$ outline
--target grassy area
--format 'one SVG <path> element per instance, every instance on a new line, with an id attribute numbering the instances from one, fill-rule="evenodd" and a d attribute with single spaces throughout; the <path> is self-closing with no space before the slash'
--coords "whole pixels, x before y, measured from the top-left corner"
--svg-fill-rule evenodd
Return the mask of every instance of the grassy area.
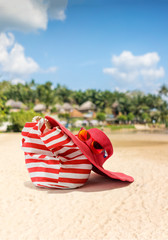
<path id="1" fill-rule="evenodd" d="M 111 128 L 109 129 L 114 130 L 127 129 L 135 129 L 135 126 L 133 125 L 129 125 L 124 124 L 120 125 L 108 125 L 104 127 L 107 128 Z"/>
<path id="2" fill-rule="evenodd" d="M 70 131 L 75 132 L 80 132 L 78 131 L 82 128 L 80 127 L 72 127 L 71 126 Z M 101 129 L 101 126 L 91 127 L 93 126 L 85 126 L 84 128 L 87 130 L 92 128 L 96 128 Z"/>
<path id="3" fill-rule="evenodd" d="M 133 125 L 127 125 L 121 124 L 123 125 L 108 125 L 104 127 L 105 129 L 108 128 L 112 130 L 128 129 L 135 129 L 135 126 Z M 75 132 L 77 132 L 82 128 L 78 127 L 72 127 L 74 128 L 70 128 L 70 131 Z M 102 129 L 102 127 L 100 126 L 93 127 L 89 126 L 85 126 L 87 127 L 83 127 L 88 130 L 88 129 L 95 128 Z"/>

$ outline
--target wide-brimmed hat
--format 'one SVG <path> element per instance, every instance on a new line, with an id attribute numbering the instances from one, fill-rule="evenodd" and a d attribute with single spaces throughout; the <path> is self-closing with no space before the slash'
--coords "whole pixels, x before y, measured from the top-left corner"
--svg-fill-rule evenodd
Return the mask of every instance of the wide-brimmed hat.
<path id="1" fill-rule="evenodd" d="M 105 151 L 106 154 L 102 153 L 100 154 L 96 154 L 91 150 L 90 146 L 92 139 L 87 140 L 89 141 L 84 142 L 79 139 L 77 135 L 72 134 L 70 131 L 57 121 L 53 118 L 49 116 L 45 116 L 46 119 L 51 123 L 52 127 L 59 126 L 63 132 L 69 136 L 72 140 L 79 148 L 81 151 L 87 158 L 92 164 L 93 166 L 92 170 L 97 173 L 101 175 L 109 177 L 113 179 L 117 179 L 123 181 L 133 182 L 134 180 L 132 177 L 122 173 L 116 172 L 112 172 L 108 170 L 105 170 L 103 167 L 104 162 L 113 154 L 113 148 L 111 142 L 104 132 L 96 128 L 89 129 L 88 131 L 93 139 L 98 142 L 102 146 Z"/>

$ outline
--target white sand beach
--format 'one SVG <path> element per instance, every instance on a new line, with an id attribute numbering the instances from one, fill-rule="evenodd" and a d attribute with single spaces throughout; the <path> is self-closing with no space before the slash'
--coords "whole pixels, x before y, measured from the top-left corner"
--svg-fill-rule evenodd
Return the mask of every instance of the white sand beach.
<path id="1" fill-rule="evenodd" d="M 130 184 L 123 182 L 107 179 L 96 174 L 92 173 L 89 180 L 85 186 L 79 189 L 67 190 L 56 190 L 43 189 L 34 187 L 30 180 L 24 161 L 24 155 L 20 147 L 21 134 L 17 133 L 4 133 L 0 134 L 0 151 L 1 155 L 0 164 L 0 240 L 168 240 L 168 135 L 149 133 L 127 133 L 122 131 L 119 133 L 115 132 L 109 135 L 114 147 L 114 154 L 105 164 L 104 168 L 114 171 L 119 171 L 135 177 L 135 182 Z"/>

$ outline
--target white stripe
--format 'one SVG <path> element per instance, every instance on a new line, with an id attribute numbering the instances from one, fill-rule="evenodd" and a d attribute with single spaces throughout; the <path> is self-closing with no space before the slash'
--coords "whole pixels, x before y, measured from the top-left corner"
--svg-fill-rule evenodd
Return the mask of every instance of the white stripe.
<path id="1" fill-rule="evenodd" d="M 66 165 L 68 164 L 65 165 L 61 164 L 61 168 L 65 168 L 63 169 L 68 168 L 82 169 L 90 169 L 88 170 L 92 169 L 92 165 L 90 164 L 80 164 L 68 165 L 70 164 Z"/>
<path id="2" fill-rule="evenodd" d="M 52 184 L 53 185 L 49 184 L 46 186 L 49 188 L 61 189 L 68 190 L 66 189 L 70 190 L 69 189 L 68 187 L 63 187 L 62 185 L 62 187 L 55 184 L 56 185 Z M 44 184 L 43 183 L 43 185 L 44 185 Z M 40 186 L 39 185 L 39 187 L 40 187 Z"/>
<path id="3" fill-rule="evenodd" d="M 67 183 L 63 182 L 59 182 L 56 184 L 60 185 L 71 188 L 76 188 L 84 185 L 84 183 L 80 184 L 82 183 L 79 184 L 75 183 Z"/>
<path id="4" fill-rule="evenodd" d="M 50 142 L 45 145 L 48 147 L 49 147 L 56 144 L 61 142 L 67 139 L 69 137 L 67 135 L 63 135 L 63 136 Z"/>
<path id="5" fill-rule="evenodd" d="M 41 137 L 42 140 L 45 141 L 54 136 L 58 135 L 61 131 L 62 130 L 58 129 L 50 133 L 45 136 Z"/>
<path id="6" fill-rule="evenodd" d="M 59 155 L 60 154 L 61 154 L 71 149 L 74 150 L 74 149 L 77 150 L 80 148 L 76 147 L 70 147 L 72 148 L 66 147 L 62 147 L 61 149 L 57 151 Z"/>
<path id="7" fill-rule="evenodd" d="M 42 117 L 38 122 L 38 124 L 37 125 L 39 130 L 42 130 L 40 129 L 44 126 L 42 125 L 46 126 L 44 124 L 44 119 Z"/>
<path id="8" fill-rule="evenodd" d="M 80 179 L 87 179 L 89 176 L 89 174 L 84 174 L 72 173 L 68 173 L 60 172 L 59 175 L 60 178 L 65 178 Z"/>
<path id="9" fill-rule="evenodd" d="M 70 154 L 66 155 L 66 157 L 71 158 L 73 158 L 82 154 L 83 153 L 79 150 L 77 151 L 76 151 Z"/>
<path id="10" fill-rule="evenodd" d="M 43 186 L 48 187 L 57 188 L 61 189 L 65 189 L 65 190 L 70 188 L 66 187 L 68 188 L 64 188 L 62 184 L 55 183 L 55 184 L 52 182 L 44 182 L 36 181 L 32 183 L 34 184 L 34 185 L 38 187 L 40 187 L 42 186 L 38 186 L 38 184 L 43 185 L 42 188 Z M 57 184 L 59 185 L 61 186 L 57 186 Z"/>
<path id="11" fill-rule="evenodd" d="M 45 182 L 37 181 L 33 181 L 33 184 L 38 185 L 36 184 L 40 184 L 46 186 L 46 187 L 50 185 L 48 184 L 54 184 L 53 182 Z M 56 182 L 55 184 L 59 184 Z M 40 187 L 39 185 L 38 187 Z"/>
<path id="12" fill-rule="evenodd" d="M 28 132 L 33 128 L 31 127 L 24 127 L 22 130 L 22 132 Z"/>
<path id="13" fill-rule="evenodd" d="M 50 156 L 53 156 L 53 153 L 49 151 L 45 150 L 37 149 L 36 148 L 22 147 L 22 149 L 24 152 L 31 153 L 36 153 L 44 155 L 43 154 Z"/>
<path id="14" fill-rule="evenodd" d="M 78 157 L 76 157 L 72 160 L 81 160 L 85 159 L 83 160 L 87 159 L 85 155 L 84 154 Z"/>
<path id="15" fill-rule="evenodd" d="M 25 155 L 25 159 L 32 159 L 33 161 L 33 159 L 41 161 L 39 160 L 47 160 L 45 161 L 53 160 L 57 160 L 58 162 L 59 158 L 57 157 L 47 156 L 47 155 L 43 158 L 39 157 L 42 155 L 40 154 L 34 154 L 33 156 L 29 155 Z"/>
<path id="16" fill-rule="evenodd" d="M 31 128 L 30 132 L 31 134 L 35 134 L 40 135 L 42 133 L 38 130 L 36 130 Z"/>
<path id="17" fill-rule="evenodd" d="M 71 188 L 65 187 L 62 186 L 62 187 L 56 185 L 48 185 L 49 188 L 61 189 L 64 190 L 69 190 Z"/>
<path id="18" fill-rule="evenodd" d="M 32 143 L 39 144 L 44 146 L 44 144 L 42 140 L 37 138 L 38 139 L 34 138 L 31 138 L 27 137 L 25 141 L 25 143 L 29 142 L 27 143 Z"/>
<path id="19" fill-rule="evenodd" d="M 60 169 L 60 164 L 49 164 L 41 162 L 34 162 L 30 163 L 27 163 L 26 166 L 28 169 L 31 168 L 38 167 L 49 168 L 56 169 Z"/>
<path id="20" fill-rule="evenodd" d="M 78 158 L 78 156 L 74 158 L 73 159 L 74 160 L 87 160 L 87 158 L 83 155 L 79 156 Z M 67 159 L 65 155 L 65 157 L 61 156 L 59 156 L 59 159 L 64 162 L 72 161 L 72 159 L 71 159 Z"/>
<path id="21" fill-rule="evenodd" d="M 64 162 L 67 162 L 68 161 L 65 157 L 59 156 L 59 159 Z M 68 160 L 71 161 L 71 160 L 72 159 Z"/>
<path id="22" fill-rule="evenodd" d="M 58 179 L 58 174 L 54 173 L 42 172 L 33 172 L 29 173 L 31 178 L 34 177 L 40 177 L 49 178 Z"/>
<path id="23" fill-rule="evenodd" d="M 74 145 L 74 143 L 71 139 L 71 141 L 63 145 L 67 147 L 70 146 Z"/>

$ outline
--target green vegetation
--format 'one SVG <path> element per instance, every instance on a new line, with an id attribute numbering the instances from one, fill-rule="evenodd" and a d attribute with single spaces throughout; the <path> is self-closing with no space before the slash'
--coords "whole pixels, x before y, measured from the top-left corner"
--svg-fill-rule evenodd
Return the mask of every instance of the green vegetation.
<path id="1" fill-rule="evenodd" d="M 11 113 L 11 120 L 13 125 L 12 130 L 16 131 L 21 129 L 24 121 L 30 121 L 32 117 L 35 114 L 32 109 L 38 103 L 44 103 L 48 112 L 49 110 L 55 114 L 57 110 L 54 104 L 62 104 L 66 102 L 72 104 L 80 105 L 89 100 L 95 104 L 97 113 L 96 118 L 100 121 L 104 121 L 106 117 L 106 114 L 113 115 L 116 123 L 123 124 L 146 123 L 155 123 L 168 125 L 168 103 L 165 99 L 168 95 L 168 87 L 164 85 L 161 87 L 158 94 L 145 94 L 139 91 L 128 91 L 124 93 L 116 91 L 112 92 L 108 90 L 103 91 L 94 89 L 88 89 L 84 91 L 80 90 L 75 91 L 69 89 L 65 86 L 58 84 L 55 88 L 50 81 L 43 84 L 37 84 L 33 79 L 31 82 L 24 84 L 19 83 L 15 85 L 8 81 L 0 81 L 0 123 L 7 120 L 9 117 L 9 107 L 6 107 L 5 103 L 10 99 L 23 102 L 28 107 L 29 111 L 22 111 L 18 113 Z M 60 115 L 60 117 L 69 120 L 69 114 Z"/>
<path id="2" fill-rule="evenodd" d="M 96 116 L 96 119 L 99 121 L 105 121 L 106 117 L 105 113 L 102 112 L 98 112 Z"/>
<path id="3" fill-rule="evenodd" d="M 22 110 L 18 112 L 12 112 L 10 116 L 10 120 L 12 124 L 13 125 L 8 126 L 8 131 L 20 132 L 24 126 L 26 122 L 31 122 L 33 117 L 37 115 L 37 113 L 36 114 L 33 110 L 27 111 Z M 43 116 L 42 114 L 39 114 L 38 115 Z"/>
<path id="4" fill-rule="evenodd" d="M 119 124 L 121 125 L 107 125 L 106 128 L 111 128 L 109 129 L 114 130 L 127 129 L 135 129 L 135 126 L 133 125 L 127 125 L 123 124 L 125 125 Z"/>
<path id="5" fill-rule="evenodd" d="M 6 97 L 0 94 L 0 125 L 1 125 L 3 121 L 7 121 L 8 117 L 7 119 L 7 115 L 9 114 L 9 107 L 6 107 L 5 104 L 6 101 Z"/>
<path id="6" fill-rule="evenodd" d="M 63 119 L 68 120 L 70 118 L 70 114 L 68 113 L 62 113 L 58 114 L 59 119 Z"/>
<path id="7" fill-rule="evenodd" d="M 81 128 L 82 127 L 72 127 L 69 129 L 73 132 L 78 133 Z M 85 129 L 88 130 L 94 127 L 92 126 L 84 126 Z M 99 126 L 96 126 L 96 128 L 100 129 L 103 127 Z"/>

